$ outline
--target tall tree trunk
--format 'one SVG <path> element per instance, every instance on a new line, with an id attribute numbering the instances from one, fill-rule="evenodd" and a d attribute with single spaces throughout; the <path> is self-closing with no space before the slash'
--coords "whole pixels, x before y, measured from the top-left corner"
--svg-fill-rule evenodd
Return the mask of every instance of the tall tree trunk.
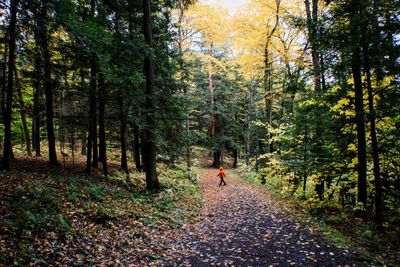
<path id="1" fill-rule="evenodd" d="M 375 113 L 373 92 L 371 80 L 371 69 L 369 55 L 369 51 L 370 37 L 366 34 L 370 32 L 369 31 L 366 20 L 362 25 L 362 35 L 364 63 L 364 71 L 366 75 L 367 81 L 368 99 L 369 113 L 370 127 L 370 131 L 372 146 L 373 168 L 375 188 L 375 221 L 379 227 L 382 227 L 383 219 L 383 196 L 381 179 L 380 168 L 379 152 L 377 136 L 376 131 Z M 365 10 L 363 7 L 362 11 Z"/>
<path id="2" fill-rule="evenodd" d="M 97 60 L 92 56 L 93 58 L 90 59 L 91 70 L 91 74 L 90 91 L 91 89 L 90 98 L 90 106 L 92 110 L 90 112 L 91 129 L 92 135 L 91 134 L 92 152 L 92 167 L 97 168 L 98 166 L 98 146 L 97 123 L 97 111 L 96 113 L 97 105 L 97 89 L 98 69 Z"/>
<path id="3" fill-rule="evenodd" d="M 361 75 L 361 57 L 360 53 L 361 37 L 361 16 L 360 12 L 361 4 L 360 0 L 352 0 L 350 10 L 350 24 L 351 46 L 351 65 L 354 83 L 355 95 L 355 104 L 357 136 L 358 172 L 358 202 L 363 204 L 363 205 L 366 210 L 367 200 L 367 194 L 366 155 L 365 123 L 364 118 L 363 89 Z"/>
<path id="4" fill-rule="evenodd" d="M 303 173 L 303 195 L 305 198 L 305 195 L 307 183 L 308 174 L 307 169 L 308 164 L 307 151 L 308 139 L 308 135 L 307 122 L 305 122 L 304 143 L 303 141 L 303 162 L 304 166 Z"/>
<path id="5" fill-rule="evenodd" d="M 53 119 L 54 116 L 53 111 L 53 92 L 54 86 L 51 76 L 51 57 L 49 47 L 48 16 L 47 6 L 46 3 L 42 3 L 41 12 L 41 19 L 40 17 L 41 25 L 40 29 L 41 45 L 42 51 L 44 59 L 44 82 L 46 102 L 46 122 L 48 141 L 49 159 L 49 163 L 53 165 L 58 165 L 55 142 L 54 126 Z"/>
<path id="6" fill-rule="evenodd" d="M 149 190 L 159 190 L 159 183 L 156 171 L 156 153 L 155 132 L 156 124 L 154 116 L 155 115 L 154 92 L 155 83 L 154 74 L 153 48 L 152 25 L 151 13 L 150 0 L 143 0 L 144 32 L 145 41 L 148 48 L 144 61 L 144 65 L 146 80 L 146 110 L 147 108 L 146 118 L 147 126 L 144 131 L 145 143 L 145 157 L 144 159 L 146 175 L 146 188 Z"/>
<path id="7" fill-rule="evenodd" d="M 180 80 L 183 91 L 185 98 L 187 98 L 187 85 L 186 80 L 187 76 L 187 70 L 184 65 L 183 54 L 184 53 L 183 48 L 183 42 L 182 23 L 185 9 L 187 8 L 187 3 L 188 2 L 184 1 L 179 3 L 179 7 L 178 30 L 178 36 L 179 40 L 178 44 L 179 56 L 179 64 L 181 73 Z M 190 119 L 189 121 L 190 114 L 189 107 L 186 114 L 187 117 L 185 125 L 186 135 L 186 161 L 188 176 L 190 180 L 192 176 L 191 164 L 192 159 L 191 151 L 190 128 Z"/>
<path id="8" fill-rule="evenodd" d="M 104 176 L 108 174 L 107 161 L 106 137 L 105 128 L 105 105 L 106 93 L 104 81 L 104 78 L 102 74 L 100 74 L 99 85 L 99 161 L 102 162 Z"/>
<path id="9" fill-rule="evenodd" d="M 215 113 L 215 98 L 213 80 L 212 69 L 211 62 L 209 63 L 208 76 L 208 87 L 210 95 L 210 117 L 211 121 L 210 130 L 210 135 L 211 139 L 214 139 L 216 135 L 218 130 L 218 126 L 217 117 Z M 212 167 L 219 167 L 220 165 L 220 151 L 218 148 L 214 148 L 213 155 L 213 160 Z M 211 57 L 212 56 L 212 52 L 213 46 L 211 43 L 210 45 L 209 53 Z"/>
<path id="10" fill-rule="evenodd" d="M 140 154 L 141 149 L 140 148 L 140 136 L 139 129 L 136 123 L 134 125 L 134 146 L 134 156 L 136 169 L 140 172 L 142 171 L 142 168 Z"/>
<path id="11" fill-rule="evenodd" d="M 320 53 L 317 41 L 317 35 L 318 13 L 318 0 L 312 0 L 312 11 L 309 0 L 305 0 L 305 6 L 307 18 L 308 37 L 310 44 L 312 60 L 313 70 L 314 87 L 315 93 L 318 99 L 319 99 L 322 90 L 321 83 Z M 315 108 L 316 116 L 315 136 L 316 144 L 316 155 L 318 164 L 320 164 L 321 158 L 322 145 L 321 140 L 322 136 L 321 121 L 321 111 L 319 107 Z M 324 181 L 322 177 L 319 177 L 316 182 L 315 190 L 318 195 L 321 200 L 324 192 Z"/>
<path id="12" fill-rule="evenodd" d="M 93 117 L 94 123 L 92 131 L 93 131 L 92 147 L 93 151 L 92 158 L 92 167 L 97 168 L 98 168 L 99 159 L 98 140 L 97 118 L 97 111 L 96 113 L 97 101 L 96 96 L 94 96 L 95 106 Z"/>
<path id="13" fill-rule="evenodd" d="M 238 158 L 238 150 L 236 146 L 233 150 L 233 160 L 234 158 L 232 166 L 233 168 L 237 168 Z"/>
<path id="14" fill-rule="evenodd" d="M 86 173 L 91 174 L 91 167 L 93 166 L 92 157 L 95 158 L 94 154 L 97 153 L 97 150 L 94 150 L 94 144 L 97 144 L 97 140 L 94 140 L 96 136 L 95 133 L 95 129 L 97 128 L 96 111 L 96 99 L 97 77 L 97 68 L 96 64 L 92 58 L 91 61 L 91 74 L 89 92 L 89 120 L 88 127 L 87 150 L 87 154 Z"/>
<path id="15" fill-rule="evenodd" d="M 35 157 L 41 157 L 40 131 L 41 121 L 41 117 L 42 103 L 41 105 L 42 91 L 41 87 L 42 73 L 41 69 L 42 67 L 42 61 L 39 49 L 37 49 L 34 61 L 34 70 L 35 76 L 33 81 L 34 93 L 33 113 L 32 120 L 32 147 L 35 152 Z M 37 47 L 39 47 L 39 42 L 40 41 L 36 40 Z M 38 40 L 38 35 L 34 37 Z"/>
<path id="16" fill-rule="evenodd" d="M 2 119 L 0 122 L 4 123 L 3 122 L 4 115 L 5 109 L 6 96 L 7 84 L 7 63 L 8 49 L 8 45 L 9 44 L 5 43 L 4 54 L 3 53 L 2 66 L 2 77 L 1 87 L 0 112 L 0 118 Z M 0 140 L 1 143 L 4 140 Z"/>
<path id="17" fill-rule="evenodd" d="M 119 105 L 119 113 L 120 129 L 120 133 L 121 153 L 121 168 L 125 173 L 129 173 L 127 161 L 126 137 L 126 120 L 127 122 L 122 95 L 119 95 L 118 99 Z"/>
<path id="18" fill-rule="evenodd" d="M 86 129 L 85 129 L 81 131 L 81 155 L 87 155 L 87 133 Z"/>
<path id="19" fill-rule="evenodd" d="M 250 164 L 250 160 L 251 136 L 251 128 L 252 112 L 251 112 L 253 104 L 253 100 L 250 86 L 249 84 L 247 99 L 246 107 L 247 105 L 246 118 L 246 126 L 245 139 L 246 159 L 246 166 L 249 166 Z"/>
<path id="20" fill-rule="evenodd" d="M 4 141 L 2 169 L 6 170 L 10 170 L 10 165 L 12 149 L 11 140 L 11 131 L 12 109 L 13 87 L 14 86 L 13 75 L 13 67 L 15 63 L 16 37 L 16 26 L 18 7 L 19 0 L 10 0 L 10 15 L 11 15 L 9 27 L 9 49 L 8 72 L 8 80 L 6 96 L 6 100 L 4 114 L 4 124 L 5 132 Z"/>
<path id="21" fill-rule="evenodd" d="M 15 63 L 13 67 L 14 69 L 14 74 L 16 83 L 17 93 L 20 111 L 20 113 L 23 129 L 24 139 L 26 147 L 27 153 L 30 156 L 32 156 L 31 145 L 31 141 L 26 118 L 26 112 L 25 105 L 23 99 L 22 91 L 17 70 Z"/>

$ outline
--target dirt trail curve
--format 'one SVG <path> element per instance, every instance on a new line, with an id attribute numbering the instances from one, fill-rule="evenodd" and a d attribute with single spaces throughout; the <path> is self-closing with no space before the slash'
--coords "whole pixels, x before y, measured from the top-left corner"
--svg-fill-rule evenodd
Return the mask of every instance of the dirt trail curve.
<path id="1" fill-rule="evenodd" d="M 355 256 L 347 250 L 333 247 L 315 236 L 285 216 L 267 197 L 263 196 L 252 187 L 230 179 L 228 170 L 228 185 L 219 187 L 215 169 L 205 169 L 200 183 L 205 195 L 205 211 L 204 216 L 198 223 L 184 227 L 178 234 L 171 237 L 169 247 L 172 257 L 167 257 L 159 261 L 156 265 L 169 266 L 365 266 L 365 263 L 357 262 Z"/>

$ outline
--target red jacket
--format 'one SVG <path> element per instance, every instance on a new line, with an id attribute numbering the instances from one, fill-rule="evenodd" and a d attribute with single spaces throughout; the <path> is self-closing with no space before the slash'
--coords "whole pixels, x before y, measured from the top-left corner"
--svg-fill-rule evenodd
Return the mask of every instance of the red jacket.
<path id="1" fill-rule="evenodd" d="M 221 177 L 225 177 L 225 173 L 224 170 L 220 170 L 217 176 Z"/>

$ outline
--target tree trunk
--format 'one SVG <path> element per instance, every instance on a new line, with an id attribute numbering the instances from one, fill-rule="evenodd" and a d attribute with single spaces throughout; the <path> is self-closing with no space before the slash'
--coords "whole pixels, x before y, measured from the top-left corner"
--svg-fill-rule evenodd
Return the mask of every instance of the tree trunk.
<path id="1" fill-rule="evenodd" d="M 33 81 L 34 93 L 33 113 L 32 120 L 32 140 L 33 150 L 35 150 L 35 156 L 40 158 L 41 154 L 41 146 L 40 142 L 41 140 L 40 136 L 41 118 L 42 103 L 41 105 L 42 91 L 41 86 L 42 74 L 41 67 L 42 63 L 41 55 L 37 49 L 35 57 L 34 65 L 35 71 L 34 69 L 35 76 Z M 40 41 L 36 40 L 36 45 L 39 46 L 39 42 Z M 38 40 L 38 35 L 34 37 Z"/>
<path id="2" fill-rule="evenodd" d="M 5 110 L 5 104 L 7 85 L 7 61 L 8 51 L 8 47 L 7 43 L 5 43 L 4 54 L 3 53 L 2 66 L 2 74 L 1 89 L 1 93 L 0 106 L 1 104 L 0 111 L 0 118 L 1 118 L 0 122 L 3 123 L 4 114 Z M 1 142 L 3 141 L 2 139 Z"/>
<path id="3" fill-rule="evenodd" d="M 55 139 L 53 117 L 54 117 L 53 110 L 53 82 L 51 76 L 51 58 L 48 41 L 49 37 L 48 28 L 48 13 L 46 3 L 42 3 L 41 12 L 41 26 L 40 28 L 41 46 L 44 59 L 44 82 L 46 101 L 46 122 L 48 141 L 49 159 L 49 163 L 53 165 L 58 165 L 55 143 Z"/>
<path id="4" fill-rule="evenodd" d="M 249 85 L 247 99 L 246 107 L 247 105 L 246 118 L 246 125 L 245 140 L 246 160 L 246 166 L 248 166 L 250 165 L 250 161 L 251 135 L 251 117 L 252 112 L 251 111 L 253 104 L 253 102 L 251 90 Z"/>
<path id="5" fill-rule="evenodd" d="M 127 161 L 126 142 L 126 117 L 122 95 L 119 95 L 118 99 L 119 105 L 119 113 L 120 129 L 120 133 L 121 153 L 121 169 L 127 174 L 129 173 Z"/>
<path id="6" fill-rule="evenodd" d="M 82 130 L 81 133 L 81 155 L 87 155 L 87 132 L 86 130 Z"/>
<path id="7" fill-rule="evenodd" d="M 14 61 L 14 67 L 13 65 L 14 70 L 14 74 L 16 83 L 17 93 L 20 111 L 20 113 L 23 129 L 24 139 L 26 147 L 27 153 L 30 156 L 32 156 L 31 145 L 31 141 L 27 123 L 26 116 L 26 111 L 22 93 L 21 87 L 16 66 Z"/>
<path id="8" fill-rule="evenodd" d="M 383 196 L 381 179 L 380 168 L 379 152 L 376 130 L 375 113 L 373 92 L 371 80 L 371 69 L 369 55 L 369 47 L 370 39 L 367 35 L 368 30 L 366 26 L 367 21 L 362 24 L 362 35 L 364 63 L 364 71 L 366 75 L 367 80 L 368 98 L 369 114 L 370 126 L 370 131 L 372 146 L 373 168 L 375 188 L 375 221 L 379 227 L 382 227 L 383 219 L 383 203 L 384 205 Z"/>
<path id="9" fill-rule="evenodd" d="M 5 133 L 4 140 L 3 156 L 2 169 L 6 170 L 10 170 L 11 160 L 12 147 L 11 142 L 11 131 L 12 109 L 13 87 L 13 67 L 15 63 L 16 37 L 16 26 L 18 7 L 19 0 L 10 0 L 10 15 L 11 15 L 9 27 L 9 49 L 8 72 L 8 80 L 6 96 L 6 100 L 4 114 L 4 123 Z"/>
<path id="10" fill-rule="evenodd" d="M 233 156 L 234 160 L 232 166 L 233 168 L 237 168 L 238 158 L 238 150 L 239 149 L 235 148 L 233 150 Z"/>
<path id="11" fill-rule="evenodd" d="M 142 168 L 140 154 L 141 149 L 140 148 L 140 135 L 138 126 L 135 123 L 134 125 L 134 156 L 136 169 L 140 172 L 142 171 Z"/>
<path id="12" fill-rule="evenodd" d="M 104 176 L 108 174 L 107 161 L 106 137 L 105 128 L 105 105 L 106 93 L 104 81 L 104 76 L 103 78 L 101 73 L 100 75 L 99 84 L 99 161 L 102 163 Z"/>
<path id="13" fill-rule="evenodd" d="M 350 17 L 351 53 L 351 64 L 355 93 L 355 104 L 356 120 L 358 151 L 357 150 L 358 158 L 358 202 L 363 204 L 363 205 L 366 210 L 367 200 L 367 187 L 366 164 L 367 166 L 366 157 L 366 150 L 365 127 L 364 115 L 363 92 L 361 74 L 361 57 L 360 53 L 361 37 L 360 29 L 361 25 L 361 18 L 360 9 L 361 5 L 360 0 L 351 0 Z"/>
<path id="14" fill-rule="evenodd" d="M 99 158 L 98 143 L 98 139 L 97 120 L 97 111 L 96 113 L 97 101 L 96 96 L 94 96 L 94 99 L 95 105 L 93 117 L 94 123 L 92 131 L 93 131 L 92 147 L 93 151 L 92 158 L 92 167 L 97 168 L 98 168 Z"/>
<path id="15" fill-rule="evenodd" d="M 210 135 L 211 139 L 214 139 L 217 133 L 218 129 L 217 117 L 215 113 L 215 96 L 214 92 L 213 79 L 211 62 L 209 63 L 208 76 L 208 87 L 210 95 L 210 117 L 211 121 L 210 130 Z M 213 148 L 217 150 L 213 152 L 213 160 L 212 167 L 219 167 L 220 165 L 220 153 L 219 149 Z M 212 56 L 212 52 L 213 46 L 214 45 L 210 44 L 209 55 Z"/>
<path id="16" fill-rule="evenodd" d="M 318 0 L 312 0 L 312 10 L 311 12 L 310 2 L 309 0 L 305 0 L 305 6 L 307 18 L 308 37 L 310 44 L 312 60 L 313 69 L 314 89 L 318 100 L 322 91 L 321 84 L 321 78 L 320 57 L 319 48 L 317 44 L 317 35 L 318 13 Z M 316 107 L 315 111 L 316 113 L 315 139 L 316 143 L 316 155 L 318 164 L 320 164 L 321 158 L 322 145 L 321 140 L 322 136 L 321 121 L 321 111 L 319 107 Z M 322 199 L 324 190 L 324 182 L 323 178 L 319 177 L 320 178 L 316 181 L 315 190 L 318 195 L 320 199 Z"/>
<path id="17" fill-rule="evenodd" d="M 150 0 L 143 0 L 144 32 L 145 41 L 148 48 L 145 56 L 144 65 L 146 80 L 146 103 L 145 105 L 147 110 L 146 117 L 147 126 L 144 130 L 145 144 L 145 157 L 144 159 L 146 175 L 146 186 L 147 190 L 159 190 L 159 183 L 156 171 L 156 153 L 155 132 L 156 124 L 154 116 L 155 115 L 154 94 L 155 80 L 153 54 L 153 49 L 152 24 L 151 13 Z"/>
<path id="18" fill-rule="evenodd" d="M 92 157 L 95 158 L 95 154 L 98 151 L 94 149 L 94 144 L 98 145 L 97 144 L 97 140 L 94 140 L 96 136 L 95 133 L 95 129 L 97 128 L 96 111 L 96 98 L 97 76 L 97 67 L 93 59 L 91 59 L 91 73 L 89 93 L 89 122 L 88 127 L 87 150 L 87 154 L 86 173 L 91 174 L 91 167 L 93 166 Z"/>

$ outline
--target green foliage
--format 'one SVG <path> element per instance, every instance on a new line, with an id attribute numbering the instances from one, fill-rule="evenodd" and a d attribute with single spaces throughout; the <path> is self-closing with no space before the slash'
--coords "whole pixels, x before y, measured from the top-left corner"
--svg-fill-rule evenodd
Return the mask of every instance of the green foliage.
<path id="1" fill-rule="evenodd" d="M 361 239 L 364 244 L 370 247 L 375 249 L 379 249 L 381 247 L 381 243 L 379 233 L 377 230 L 372 227 L 364 224 L 361 230 Z"/>
<path id="2" fill-rule="evenodd" d="M 94 200 L 95 201 L 103 201 L 105 198 L 109 193 L 109 189 L 103 185 L 99 184 L 92 184 L 87 188 L 89 195 L 90 199 Z"/>
<path id="3" fill-rule="evenodd" d="M 19 234 L 32 232 L 41 234 L 56 228 L 60 227 L 65 230 L 69 229 L 66 222 L 61 220 L 61 217 L 58 217 L 58 213 L 60 204 L 59 200 L 56 196 L 55 189 L 39 183 L 33 183 L 27 192 L 21 191 L 16 192 L 16 194 L 8 198 L 6 205 L 9 205 L 15 212 L 13 217 L 6 219 L 6 221 L 11 229 Z"/>

